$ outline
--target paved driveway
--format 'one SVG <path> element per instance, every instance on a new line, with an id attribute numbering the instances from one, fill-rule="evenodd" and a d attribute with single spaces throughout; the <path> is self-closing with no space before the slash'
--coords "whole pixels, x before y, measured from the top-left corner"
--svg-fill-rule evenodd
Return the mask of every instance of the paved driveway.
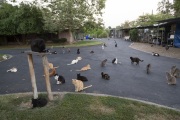
<path id="1" fill-rule="evenodd" d="M 85 90 L 82 92 L 91 93 L 96 93 L 112 95 L 137 99 L 141 100 L 148 101 L 167 106 L 180 109 L 180 79 L 177 80 L 177 85 L 173 86 L 168 85 L 166 81 L 165 72 L 170 70 L 171 66 L 175 65 L 180 68 L 180 60 L 171 58 L 163 57 L 155 57 L 150 54 L 138 51 L 128 47 L 132 43 L 118 39 L 116 39 L 118 46 L 117 48 L 113 47 L 115 46 L 114 39 L 106 40 L 108 39 L 102 39 L 107 45 L 103 51 L 101 46 L 83 47 L 80 48 L 80 55 L 83 59 L 74 65 L 67 66 L 67 64 L 77 57 L 76 52 L 77 48 L 71 48 L 71 53 L 62 54 L 62 48 L 54 48 L 58 54 L 54 55 L 48 55 L 48 60 L 54 64 L 54 66 L 59 66 L 57 72 L 65 77 L 66 83 L 62 85 L 56 85 L 56 81 L 52 77 L 51 80 L 52 92 L 74 92 L 74 87 L 71 82 L 72 78 L 76 78 L 77 70 L 90 63 L 92 69 L 88 71 L 82 72 L 81 71 L 81 75 L 86 76 L 90 81 L 84 82 L 85 86 L 89 85 L 93 85 L 92 87 Z M 0 63 L 0 94 L 4 94 L 26 92 L 31 92 L 32 90 L 30 79 L 27 59 L 27 55 L 20 52 L 25 50 L 23 49 L 16 50 L 0 50 L 0 54 L 2 53 L 14 55 L 11 59 Z M 40 56 L 33 56 L 34 60 L 36 78 L 37 82 L 37 87 L 39 92 L 46 91 L 45 80 L 44 82 L 43 71 L 42 60 Z M 135 56 L 140 58 L 144 60 L 144 62 L 141 62 L 139 66 L 137 65 L 132 65 L 129 58 L 131 56 Z M 100 74 L 102 71 L 109 74 L 111 76 L 111 80 L 107 81 L 102 79 Z M 145 71 L 147 63 L 151 63 L 152 67 L 152 71 L 148 76 Z M 7 73 L 6 70 L 14 66 L 18 68 L 18 73 Z M 114 65 L 111 62 L 114 57 L 117 57 L 122 64 Z M 108 60 L 106 67 L 100 67 L 100 62 L 105 59 L 109 59 Z M 93 54 L 88 53 L 92 50 L 96 52 Z"/>

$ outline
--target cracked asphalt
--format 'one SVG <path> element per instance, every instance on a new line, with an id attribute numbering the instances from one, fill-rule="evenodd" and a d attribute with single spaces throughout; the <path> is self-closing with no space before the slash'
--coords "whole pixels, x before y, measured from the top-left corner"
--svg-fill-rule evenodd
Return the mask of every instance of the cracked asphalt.
<path id="1" fill-rule="evenodd" d="M 76 78 L 78 72 L 76 70 L 80 69 L 87 64 L 91 64 L 91 70 L 85 71 L 80 73 L 88 78 L 88 81 L 83 83 L 85 86 L 92 85 L 92 87 L 84 90 L 83 92 L 88 93 L 106 94 L 111 95 L 131 98 L 141 100 L 147 101 L 174 108 L 180 109 L 180 79 L 177 79 L 177 85 L 172 86 L 167 84 L 166 76 L 165 72 L 170 70 L 171 66 L 175 65 L 180 69 L 180 60 L 161 56 L 159 57 L 152 56 L 151 54 L 132 49 L 128 46 L 132 43 L 128 42 L 121 39 L 115 39 L 111 38 L 110 40 L 106 39 L 102 39 L 101 41 L 105 42 L 107 46 L 103 51 L 101 45 L 88 47 L 80 47 L 80 55 L 77 55 L 76 50 L 79 48 L 71 48 L 71 53 L 62 54 L 62 48 L 53 48 L 52 52 L 56 50 L 58 54 L 47 55 L 48 61 L 54 64 L 54 66 L 60 66 L 57 69 L 57 73 L 64 76 L 66 80 L 66 83 L 62 85 L 57 85 L 55 79 L 52 77 L 50 78 L 51 82 L 51 88 L 53 92 L 74 92 L 75 89 L 72 83 L 72 79 Z M 32 92 L 32 87 L 30 78 L 29 69 L 27 58 L 27 53 L 21 53 L 21 51 L 31 50 L 30 49 L 22 49 L 0 50 L 0 54 L 9 54 L 13 56 L 11 59 L 1 62 L 0 63 L 0 93 L 1 95 L 5 94 L 18 93 Z M 38 92 L 45 92 L 46 90 L 45 80 L 43 76 L 43 72 L 42 57 L 35 55 L 33 55 L 35 73 Z M 129 56 L 138 57 L 144 61 L 137 65 L 132 65 Z M 76 65 L 66 65 L 78 56 L 82 56 L 82 60 L 77 63 Z M 101 77 L 101 73 L 102 71 L 109 74 L 111 78 L 110 80 L 103 80 Z M 152 67 L 151 71 L 149 75 L 146 74 L 146 65 L 150 63 Z M 5 72 L 12 67 L 17 67 L 18 71 L 15 73 Z M 111 63 L 111 62 L 116 56 L 121 64 L 116 65 Z M 102 60 L 108 59 L 105 67 L 100 66 Z M 115 47 L 115 43 L 114 40 L 116 40 L 118 47 Z M 89 53 L 92 49 L 95 53 L 93 54 Z"/>

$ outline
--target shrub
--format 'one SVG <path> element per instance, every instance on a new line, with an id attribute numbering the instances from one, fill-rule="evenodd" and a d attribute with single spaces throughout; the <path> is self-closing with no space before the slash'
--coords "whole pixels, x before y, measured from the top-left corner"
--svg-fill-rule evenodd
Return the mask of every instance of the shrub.
<path id="1" fill-rule="evenodd" d="M 133 41 L 138 41 L 138 30 L 137 29 L 133 29 L 131 30 L 130 31 L 130 39 Z"/>
<path id="2" fill-rule="evenodd" d="M 67 39 L 66 38 L 62 38 L 58 39 L 60 38 L 56 38 L 52 40 L 54 43 L 63 43 L 67 42 Z"/>

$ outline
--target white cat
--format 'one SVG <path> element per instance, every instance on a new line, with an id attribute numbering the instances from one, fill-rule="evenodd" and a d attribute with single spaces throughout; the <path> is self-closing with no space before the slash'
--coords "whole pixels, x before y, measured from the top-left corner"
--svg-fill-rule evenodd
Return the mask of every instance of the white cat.
<path id="1" fill-rule="evenodd" d="M 73 61 L 69 64 L 66 65 L 70 65 L 77 64 L 78 60 L 79 59 L 74 59 L 76 60 L 71 60 Z"/>
<path id="2" fill-rule="evenodd" d="M 8 70 L 6 71 L 9 72 L 17 72 L 17 68 L 14 67 Z"/>

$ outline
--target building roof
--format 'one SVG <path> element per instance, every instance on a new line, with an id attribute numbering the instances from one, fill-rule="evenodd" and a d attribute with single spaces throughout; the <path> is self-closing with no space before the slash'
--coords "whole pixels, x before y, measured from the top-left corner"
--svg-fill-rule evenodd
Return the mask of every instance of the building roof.
<path id="1" fill-rule="evenodd" d="M 171 18 L 169 19 L 168 19 L 157 21 L 159 23 L 167 22 L 168 23 L 175 23 L 180 22 L 180 18 Z"/>

